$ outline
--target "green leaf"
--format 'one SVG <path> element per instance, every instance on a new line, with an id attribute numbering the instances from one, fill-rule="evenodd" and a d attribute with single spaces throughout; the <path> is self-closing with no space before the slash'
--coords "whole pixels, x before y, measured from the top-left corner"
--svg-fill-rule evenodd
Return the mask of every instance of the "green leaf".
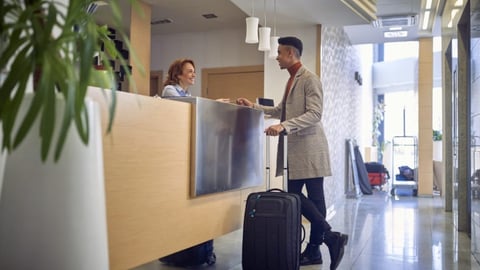
<path id="1" fill-rule="evenodd" d="M 17 117 L 18 110 L 11 102 L 11 91 L 13 90 L 19 92 L 25 92 L 25 87 L 28 80 L 28 74 L 30 74 L 29 66 L 29 61 L 31 61 L 27 55 L 27 50 L 22 50 L 12 64 L 12 69 L 18 70 L 19 74 L 17 75 L 9 73 L 4 83 L 0 89 L 0 119 L 2 122 L 4 135 L 3 148 L 11 149 L 10 140 L 10 134 L 12 133 L 16 117 Z M 21 80 L 19 81 L 15 81 L 18 76 Z"/>
<path id="2" fill-rule="evenodd" d="M 30 48 L 26 47 L 19 51 L 14 61 L 11 66 L 12 70 L 16 70 L 16 73 L 8 73 L 3 83 L 0 87 L 0 120 L 4 119 L 4 109 L 7 105 L 10 100 L 10 95 L 19 83 L 18 79 L 24 78 L 20 82 L 28 80 L 28 74 L 32 73 L 31 68 L 33 65 L 33 61 L 28 53 Z M 25 89 L 21 88 L 17 90 L 25 92 Z"/>
<path id="3" fill-rule="evenodd" d="M 14 148 L 18 147 L 30 130 L 33 125 L 35 121 L 37 116 L 42 108 L 44 100 L 43 99 L 42 93 L 38 92 L 33 96 L 33 98 L 26 114 L 22 121 L 22 122 L 18 130 L 14 140 L 13 148 Z"/>
<path id="4" fill-rule="evenodd" d="M 75 89 L 75 84 L 70 81 L 65 88 L 64 94 L 65 100 L 65 105 L 63 118 L 58 139 L 54 157 L 55 162 L 58 161 L 61 155 L 71 123 L 72 123 L 73 114 L 74 112 L 70 109 L 73 108 L 73 100 Z"/>
<path id="5" fill-rule="evenodd" d="M 49 77 L 51 72 L 50 61 L 45 61 L 42 67 L 42 73 L 41 88 L 45 87 L 44 89 L 40 89 L 37 91 L 44 91 L 45 98 L 44 101 L 45 102 L 42 114 L 40 125 L 40 133 L 42 141 L 41 148 L 41 156 L 43 161 L 45 161 L 48 155 L 54 132 L 56 117 L 55 110 L 56 112 L 56 92 L 51 90 L 54 89 L 55 82 L 51 80 L 44 79 Z"/>

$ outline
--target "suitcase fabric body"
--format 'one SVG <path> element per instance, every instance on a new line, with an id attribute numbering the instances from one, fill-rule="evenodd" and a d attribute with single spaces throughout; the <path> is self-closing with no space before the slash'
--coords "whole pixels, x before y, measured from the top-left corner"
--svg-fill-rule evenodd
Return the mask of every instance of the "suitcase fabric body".
<path id="1" fill-rule="evenodd" d="M 242 262 L 243 270 L 299 270 L 299 258 L 301 246 L 301 207 L 300 198 L 297 194 L 282 192 L 267 192 L 258 192 L 249 194 L 247 200 L 244 218 L 242 252 Z"/>
<path id="2" fill-rule="evenodd" d="M 368 162 L 366 163 L 365 164 L 366 168 L 368 173 L 385 173 L 386 171 L 386 169 L 383 164 L 376 162 Z"/>
<path id="3" fill-rule="evenodd" d="M 390 178 L 388 170 L 387 170 L 383 164 L 376 162 L 367 162 L 365 164 L 368 174 L 368 176 L 371 186 L 381 186 L 385 184 L 386 180 Z"/>
<path id="4" fill-rule="evenodd" d="M 385 184 L 386 182 L 386 174 L 384 173 L 368 173 L 368 175 L 369 181 L 371 186 L 381 186 Z"/>

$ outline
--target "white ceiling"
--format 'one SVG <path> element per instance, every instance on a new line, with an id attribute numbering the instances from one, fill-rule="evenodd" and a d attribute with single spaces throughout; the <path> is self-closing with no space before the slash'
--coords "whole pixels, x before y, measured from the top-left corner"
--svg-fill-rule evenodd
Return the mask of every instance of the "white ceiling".
<path id="1" fill-rule="evenodd" d="M 253 14 L 260 19 L 260 24 L 264 24 L 264 3 L 267 7 L 266 17 L 268 26 L 273 27 L 274 13 L 274 0 L 259 1 L 241 0 L 144 0 L 152 6 L 152 21 L 170 19 L 173 23 L 152 25 L 152 35 L 188 32 L 194 32 L 245 27 L 245 18 L 252 14 L 252 3 L 254 3 Z M 421 36 L 431 36 L 433 33 L 419 33 L 417 25 L 403 29 L 409 32 L 408 38 L 396 39 L 383 39 L 384 28 L 375 28 L 370 24 L 362 19 L 348 8 L 339 0 L 276 0 L 276 11 L 275 15 L 276 27 L 279 32 L 284 25 L 312 25 L 321 24 L 325 26 L 343 26 L 352 43 L 352 44 L 373 43 L 381 43 L 395 41 L 417 40 Z M 377 0 L 377 17 L 412 14 L 419 14 L 421 0 Z M 108 8 L 99 7 L 95 13 L 98 23 L 108 23 Z M 129 0 L 118 0 L 122 3 L 124 15 L 130 13 Z M 215 14 L 218 18 L 210 19 L 205 19 L 202 14 Z M 129 15 L 125 15 L 124 25 L 129 25 Z M 440 26 L 438 22 L 434 31 L 439 33 Z M 445 0 L 440 0 L 442 6 Z"/>

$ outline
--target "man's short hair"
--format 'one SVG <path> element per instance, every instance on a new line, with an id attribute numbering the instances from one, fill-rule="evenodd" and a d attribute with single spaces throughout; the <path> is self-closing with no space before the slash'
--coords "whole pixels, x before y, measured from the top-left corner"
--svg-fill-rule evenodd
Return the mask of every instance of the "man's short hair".
<path id="1" fill-rule="evenodd" d="M 303 45 L 301 40 L 297 38 L 292 36 L 287 36 L 289 37 L 282 37 L 278 39 L 278 42 L 280 45 L 284 45 L 291 46 L 297 49 L 300 57 L 302 54 L 303 49 Z"/>

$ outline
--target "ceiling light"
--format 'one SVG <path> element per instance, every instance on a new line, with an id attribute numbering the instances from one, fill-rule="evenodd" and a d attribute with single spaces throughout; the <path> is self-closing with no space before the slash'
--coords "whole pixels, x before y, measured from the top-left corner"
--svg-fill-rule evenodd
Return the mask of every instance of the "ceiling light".
<path id="1" fill-rule="evenodd" d="M 259 37 L 260 35 L 258 50 L 263 51 L 269 51 L 270 49 L 270 36 L 271 28 L 269 27 L 260 27 L 259 30 Z"/>
<path id="2" fill-rule="evenodd" d="M 429 10 L 430 8 L 431 10 L 432 4 L 432 0 L 427 0 L 426 2 L 425 9 Z"/>
<path id="3" fill-rule="evenodd" d="M 447 28 L 451 28 L 453 27 L 453 23 L 457 14 L 458 14 L 459 10 L 459 8 L 455 8 L 451 10 L 450 19 L 447 25 Z"/>
<path id="4" fill-rule="evenodd" d="M 402 30 L 404 31 L 388 31 L 384 32 L 384 37 L 387 38 L 396 38 L 407 37 L 408 35 L 408 31 Z"/>
<path id="5" fill-rule="evenodd" d="M 463 5 L 463 0 L 459 0 L 455 1 L 455 2 L 454 6 L 457 7 L 462 7 Z"/>
<path id="6" fill-rule="evenodd" d="M 420 19 L 421 23 L 419 29 L 419 31 L 432 32 L 439 11 L 440 2 L 445 0 L 421 0 L 421 6 L 423 7 L 421 11 Z M 452 2 L 455 0 L 448 0 Z"/>
<path id="7" fill-rule="evenodd" d="M 458 12 L 459 12 L 459 9 L 455 9 L 457 8 L 451 10 L 451 19 L 453 20 Z"/>
<path id="8" fill-rule="evenodd" d="M 452 28 L 453 24 L 453 20 L 451 18 L 447 25 L 448 28 Z"/>
<path id="9" fill-rule="evenodd" d="M 257 17 L 247 17 L 246 20 L 246 35 L 245 42 L 251 44 L 258 43 L 258 30 L 259 18 Z"/>
<path id="10" fill-rule="evenodd" d="M 252 9 L 251 16 L 246 18 L 246 35 L 245 42 L 249 44 L 253 44 L 258 43 L 258 30 L 259 18 L 254 16 L 254 1 L 252 0 Z"/>
<path id="11" fill-rule="evenodd" d="M 377 19 L 376 12 L 377 14 L 376 0 L 342 0 L 340 1 L 344 4 L 360 17 L 369 23 Z"/>
<path id="12" fill-rule="evenodd" d="M 276 0 L 274 0 L 274 15 L 273 22 L 273 34 L 270 38 L 270 46 L 271 46 L 268 57 L 271 59 L 276 59 L 278 55 L 278 46 L 279 46 L 278 42 L 279 36 L 276 35 L 276 15 L 277 11 L 276 6 Z"/>
<path id="13" fill-rule="evenodd" d="M 402 30 L 402 27 L 398 26 L 396 27 L 390 27 L 389 30 L 392 31 L 397 31 Z"/>
<path id="14" fill-rule="evenodd" d="M 269 51 L 270 49 L 270 38 L 271 28 L 269 27 L 267 27 L 266 14 L 266 0 L 264 0 L 264 26 L 259 28 L 259 43 L 258 50 L 263 51 Z"/>
<path id="15" fill-rule="evenodd" d="M 424 13 L 422 26 L 422 30 L 426 30 L 428 27 L 429 20 L 430 14 L 430 10 L 426 10 Z"/>

